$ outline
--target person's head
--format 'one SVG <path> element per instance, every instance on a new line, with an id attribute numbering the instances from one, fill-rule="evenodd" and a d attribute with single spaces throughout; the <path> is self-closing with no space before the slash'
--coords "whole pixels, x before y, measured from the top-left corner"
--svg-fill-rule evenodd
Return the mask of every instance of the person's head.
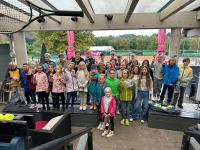
<path id="1" fill-rule="evenodd" d="M 114 59 L 115 55 L 115 52 L 112 52 L 110 53 L 111 59 Z"/>
<path id="2" fill-rule="evenodd" d="M 106 97 L 110 97 L 112 93 L 112 92 L 110 87 L 106 87 L 104 91 Z"/>
<path id="3" fill-rule="evenodd" d="M 30 67 L 31 69 L 35 69 L 36 65 L 34 61 L 33 61 L 31 62 L 30 63 Z"/>
<path id="4" fill-rule="evenodd" d="M 43 70 L 43 65 L 42 64 L 38 64 L 37 69 L 38 73 L 41 73 Z"/>
<path id="5" fill-rule="evenodd" d="M 104 53 L 101 53 L 100 56 L 101 60 L 104 60 Z"/>
<path id="6" fill-rule="evenodd" d="M 62 62 L 65 58 L 64 54 L 62 53 L 58 55 L 60 61 Z"/>
<path id="7" fill-rule="evenodd" d="M 9 69 L 12 69 L 13 70 L 17 68 L 17 64 L 14 62 L 10 62 L 9 65 Z"/>
<path id="8" fill-rule="evenodd" d="M 143 61 L 142 66 L 146 66 L 149 67 L 149 59 L 148 61 L 147 59 Z"/>
<path id="9" fill-rule="evenodd" d="M 99 62 L 99 68 L 104 68 L 104 62 Z"/>
<path id="10" fill-rule="evenodd" d="M 97 66 L 94 64 L 92 64 L 91 67 L 91 73 L 93 74 L 97 73 Z"/>
<path id="11" fill-rule="evenodd" d="M 115 77 L 116 72 L 115 69 L 110 69 L 109 72 L 109 76 L 114 79 Z"/>
<path id="12" fill-rule="evenodd" d="M 117 56 L 117 60 L 120 64 L 122 57 L 122 56 L 123 55 L 119 54 Z"/>
<path id="13" fill-rule="evenodd" d="M 75 53 L 75 57 L 79 59 L 81 55 L 81 51 L 80 50 L 76 50 Z"/>
<path id="14" fill-rule="evenodd" d="M 157 58 L 158 62 L 162 62 L 163 58 L 163 55 L 159 54 L 158 53 Z"/>
<path id="15" fill-rule="evenodd" d="M 139 61 L 137 59 L 133 59 L 132 61 L 132 65 L 135 66 L 135 65 L 139 65 Z"/>
<path id="16" fill-rule="evenodd" d="M 61 65 L 57 65 L 55 68 L 55 71 L 58 72 L 59 70 L 59 73 L 62 73 L 62 66 Z"/>
<path id="17" fill-rule="evenodd" d="M 190 59 L 188 58 L 184 58 L 183 60 L 183 64 L 184 66 L 188 66 L 190 63 Z"/>
<path id="18" fill-rule="evenodd" d="M 135 59 L 136 58 L 136 54 L 134 53 L 133 53 L 129 56 L 131 56 L 131 60 Z"/>
<path id="19" fill-rule="evenodd" d="M 92 51 L 90 50 L 88 51 L 87 52 L 87 56 L 88 58 L 92 58 Z"/>
<path id="20" fill-rule="evenodd" d="M 51 57 L 49 53 L 45 53 L 44 56 L 45 56 L 45 60 L 48 62 L 49 62 Z"/>
<path id="21" fill-rule="evenodd" d="M 142 70 L 139 76 L 138 83 L 138 87 L 140 87 L 142 78 L 142 76 L 146 76 L 146 86 L 148 90 L 150 90 L 151 84 L 151 80 L 152 80 L 150 76 L 149 68 L 145 65 L 142 67 Z"/>
<path id="22" fill-rule="evenodd" d="M 171 66 L 175 64 L 176 64 L 176 59 L 173 57 L 171 57 L 168 61 L 168 62 L 170 65 Z"/>
<path id="23" fill-rule="evenodd" d="M 69 71 L 73 70 L 74 66 L 75 66 L 74 62 L 69 62 L 68 65 L 68 70 L 71 70 Z"/>
<path id="24" fill-rule="evenodd" d="M 129 72 L 126 68 L 125 70 L 123 70 L 122 74 L 123 78 L 127 79 L 129 76 Z"/>
<path id="25" fill-rule="evenodd" d="M 99 77 L 99 82 L 100 84 L 104 84 L 106 80 L 106 78 L 105 74 L 100 74 Z"/>
<path id="26" fill-rule="evenodd" d="M 28 63 L 23 63 L 23 69 L 24 71 L 28 71 L 28 67 L 29 67 Z"/>
<path id="27" fill-rule="evenodd" d="M 142 68 L 142 75 L 147 75 L 147 74 L 149 70 L 149 69 L 145 64 Z"/>
<path id="28" fill-rule="evenodd" d="M 84 61 L 81 61 L 79 64 L 78 70 L 77 73 L 77 75 L 80 70 L 84 70 L 85 79 L 87 79 L 89 74 L 88 73 L 86 65 Z"/>
<path id="29" fill-rule="evenodd" d="M 124 62 L 126 66 L 129 65 L 128 58 L 124 58 L 126 59 L 123 59 L 123 63 Z"/>
<path id="30" fill-rule="evenodd" d="M 54 69 L 54 65 L 52 64 L 48 64 L 48 71 L 53 72 Z"/>
<path id="31" fill-rule="evenodd" d="M 111 62 L 108 61 L 106 64 L 106 69 L 110 69 L 112 66 Z"/>
<path id="32" fill-rule="evenodd" d="M 140 73 L 140 67 L 137 65 L 133 67 L 133 73 L 132 71 L 133 75 L 139 75 Z"/>
<path id="33" fill-rule="evenodd" d="M 123 70 L 127 67 L 126 66 L 124 62 L 123 61 L 120 65 L 120 69 Z"/>

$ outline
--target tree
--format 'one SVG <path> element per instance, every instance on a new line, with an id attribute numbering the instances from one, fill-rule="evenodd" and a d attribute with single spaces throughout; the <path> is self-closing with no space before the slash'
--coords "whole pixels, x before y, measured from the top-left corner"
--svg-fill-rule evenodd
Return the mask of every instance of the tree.
<path id="1" fill-rule="evenodd" d="M 137 48 L 136 41 L 136 37 L 132 37 L 130 40 L 130 49 L 136 49 Z"/>
<path id="2" fill-rule="evenodd" d="M 121 38 L 116 38 L 115 42 L 117 50 L 118 50 L 122 47 L 120 45 L 121 41 Z"/>
<path id="3" fill-rule="evenodd" d="M 198 38 L 192 38 L 192 40 L 191 40 L 189 49 L 192 50 L 197 50 L 198 44 Z"/>

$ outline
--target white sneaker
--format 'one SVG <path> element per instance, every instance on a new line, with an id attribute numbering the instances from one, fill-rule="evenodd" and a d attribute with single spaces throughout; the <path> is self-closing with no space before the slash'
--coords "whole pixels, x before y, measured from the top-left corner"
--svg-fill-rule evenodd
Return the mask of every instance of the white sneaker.
<path id="1" fill-rule="evenodd" d="M 115 113 L 119 115 L 121 113 L 118 111 Z"/>
<path id="2" fill-rule="evenodd" d="M 105 128 L 104 122 L 101 126 L 100 130 L 103 131 Z"/>
<path id="3" fill-rule="evenodd" d="M 156 99 L 156 96 L 153 96 L 152 99 L 152 101 L 156 101 L 157 97 Z"/>
<path id="4" fill-rule="evenodd" d="M 36 104 L 34 104 L 30 107 L 28 108 L 32 109 L 34 108 L 37 107 Z"/>
<path id="5" fill-rule="evenodd" d="M 38 109 L 41 109 L 43 107 L 41 106 L 43 105 L 39 104 L 37 105 Z"/>
<path id="6" fill-rule="evenodd" d="M 110 137 L 114 136 L 114 131 L 110 131 L 108 135 L 105 137 Z"/>
<path id="7" fill-rule="evenodd" d="M 131 119 L 128 121 L 132 122 L 133 120 L 133 118 L 129 118 Z"/>
<path id="8" fill-rule="evenodd" d="M 141 123 L 144 123 L 146 121 L 142 120 L 141 119 Z"/>
<path id="9" fill-rule="evenodd" d="M 84 107 L 80 106 L 79 110 L 82 110 L 83 108 Z"/>
<path id="10" fill-rule="evenodd" d="M 99 125 L 97 128 L 98 129 L 100 129 L 102 125 L 100 122 Z"/>
<path id="11" fill-rule="evenodd" d="M 87 108 L 87 106 L 83 106 L 83 110 L 86 110 Z"/>
<path id="12" fill-rule="evenodd" d="M 108 134 L 108 130 L 105 130 L 102 134 L 103 137 L 107 135 Z"/>

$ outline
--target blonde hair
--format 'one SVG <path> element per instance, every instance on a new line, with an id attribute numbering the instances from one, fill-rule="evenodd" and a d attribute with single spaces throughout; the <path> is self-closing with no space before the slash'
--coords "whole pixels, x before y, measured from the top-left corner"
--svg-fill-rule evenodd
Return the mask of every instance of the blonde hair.
<path id="1" fill-rule="evenodd" d="M 143 68 L 146 68 L 147 69 L 146 80 L 146 86 L 149 91 L 151 88 L 151 80 L 149 68 L 148 66 L 143 66 L 141 69 L 141 73 L 139 74 L 138 83 L 138 87 L 140 87 L 143 74 L 142 71 Z"/>
<path id="2" fill-rule="evenodd" d="M 104 94 L 106 90 L 107 92 L 109 89 L 112 94 L 112 91 L 110 87 L 106 87 L 104 90 Z"/>
<path id="3" fill-rule="evenodd" d="M 89 51 L 88 49 L 87 54 L 91 53 L 92 55 L 92 51 L 90 49 Z"/>
<path id="4" fill-rule="evenodd" d="M 100 74 L 99 77 L 102 76 L 106 79 L 106 77 L 105 74 Z M 103 89 L 105 87 L 106 81 L 105 79 L 105 81 L 103 85 Z M 100 81 L 99 82 L 100 84 Z"/>
<path id="5" fill-rule="evenodd" d="M 49 56 L 50 58 L 50 54 L 49 53 L 45 53 L 44 56 Z"/>
<path id="6" fill-rule="evenodd" d="M 69 62 L 68 65 L 73 64 L 75 67 L 75 63 L 73 62 Z"/>
<path id="7" fill-rule="evenodd" d="M 37 64 L 33 61 L 29 62 L 32 63 L 34 63 L 35 66 Z"/>
<path id="8" fill-rule="evenodd" d="M 137 56 L 135 55 L 137 54 L 133 53 L 129 56 L 134 56 L 132 55 Z"/>
<path id="9" fill-rule="evenodd" d="M 126 69 L 129 69 L 129 65 L 128 58 L 124 58 L 123 60 L 124 64 L 126 59 L 128 63 L 127 66 L 125 63 Z"/>
<path id="10" fill-rule="evenodd" d="M 77 76 L 80 70 L 80 64 L 83 64 L 84 66 L 84 75 L 86 80 L 89 76 L 89 72 L 88 74 L 87 68 L 85 64 L 85 62 L 81 61 L 79 64 L 77 74 L 76 72 Z"/>
<path id="11" fill-rule="evenodd" d="M 170 61 L 174 60 L 176 65 L 176 61 L 175 57 L 171 57 L 168 61 L 169 64 L 170 62 Z"/>
<path id="12" fill-rule="evenodd" d="M 127 72 L 127 78 L 129 78 L 130 74 L 128 70 L 126 69 L 125 68 L 122 72 L 122 77 L 123 75 L 124 70 L 125 71 Z M 123 77 L 123 78 L 124 78 L 125 77 Z"/>
<path id="13" fill-rule="evenodd" d="M 9 64 L 9 68 L 10 70 L 13 65 L 16 69 L 17 68 L 17 64 L 14 62 L 10 62 Z"/>

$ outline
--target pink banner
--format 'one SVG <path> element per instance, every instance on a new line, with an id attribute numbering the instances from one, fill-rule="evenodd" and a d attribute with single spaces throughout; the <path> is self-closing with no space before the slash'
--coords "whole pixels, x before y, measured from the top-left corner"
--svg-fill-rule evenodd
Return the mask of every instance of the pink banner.
<path id="1" fill-rule="evenodd" d="M 67 53 L 67 59 L 68 61 L 72 60 L 72 59 L 74 56 L 74 46 L 73 48 L 74 44 L 74 36 L 73 31 L 67 31 L 67 33 L 68 45 L 69 45 Z"/>

